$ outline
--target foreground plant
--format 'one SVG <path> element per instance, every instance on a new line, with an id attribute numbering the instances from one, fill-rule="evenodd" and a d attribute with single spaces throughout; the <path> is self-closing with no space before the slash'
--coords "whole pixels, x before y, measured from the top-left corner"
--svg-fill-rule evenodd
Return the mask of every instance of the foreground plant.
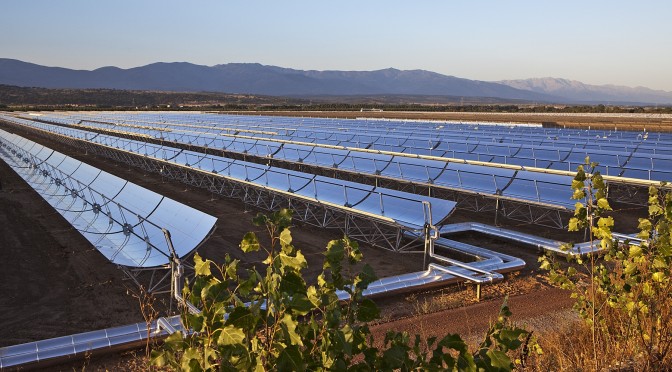
<path id="1" fill-rule="evenodd" d="M 293 246 L 290 230 L 291 214 L 287 209 L 267 216 L 260 214 L 253 220 L 256 225 L 266 227 L 271 241 L 269 247 L 263 247 L 254 233 L 247 233 L 239 246 L 245 253 L 262 249 L 266 251 L 265 270 L 247 269 L 245 275 L 239 275 L 239 261 L 227 257 L 221 266 L 195 255 L 195 279 L 191 287 L 184 290 L 184 297 L 203 311 L 198 314 L 182 313 L 184 326 L 192 331 L 186 335 L 178 331 L 167 338 L 162 348 L 152 351 L 152 365 L 184 370 L 246 370 L 261 371 L 274 370 L 289 371 L 322 370 L 424 370 L 507 371 L 524 363 L 530 334 L 526 331 L 512 326 L 508 321 L 509 311 L 505 304 L 497 321 L 488 331 L 486 338 L 475 353 L 470 353 L 466 343 L 457 335 L 449 334 L 440 339 L 434 337 L 421 341 L 419 336 L 412 337 L 405 333 L 391 332 L 386 335 L 383 349 L 375 348 L 372 334 L 367 323 L 379 317 L 379 310 L 373 301 L 363 296 L 363 291 L 377 278 L 369 264 L 356 272 L 353 266 L 363 258 L 357 243 L 347 238 L 331 241 L 326 249 L 322 272 L 314 285 L 307 285 L 301 273 L 307 264 L 301 252 Z M 524 350 L 513 362 L 509 355 L 520 349 Z"/>
<path id="2" fill-rule="evenodd" d="M 582 271 L 576 270 L 574 266 L 564 267 L 552 258 L 542 257 L 542 268 L 548 269 L 551 281 L 573 292 L 572 296 L 576 299 L 575 308 L 591 329 L 592 367 L 596 370 L 616 365 L 633 365 L 642 370 L 663 370 L 672 368 L 672 283 L 670 279 L 672 263 L 672 193 L 661 194 L 654 186 L 649 189 L 649 218 L 639 219 L 639 243 L 628 240 L 620 242 L 612 236 L 613 218 L 603 216 L 611 208 L 606 197 L 607 189 L 602 177 L 594 168 L 598 165 L 586 158 L 589 177 L 581 165 L 572 185 L 574 191 L 573 198 L 585 202 L 578 202 L 574 216 L 569 223 L 569 231 L 588 230 L 591 241 L 598 238 L 601 251 L 601 259 L 593 255 L 587 260 L 580 256 L 570 256 L 569 260 L 584 266 Z M 606 354 L 615 356 L 618 360 L 604 360 Z"/>

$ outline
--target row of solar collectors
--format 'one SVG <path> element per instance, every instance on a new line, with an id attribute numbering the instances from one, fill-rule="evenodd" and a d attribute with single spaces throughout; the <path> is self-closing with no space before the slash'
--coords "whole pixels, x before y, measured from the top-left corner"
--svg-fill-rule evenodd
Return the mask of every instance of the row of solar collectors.
<path id="1" fill-rule="evenodd" d="M 208 215 L 65 155 L 19 136 L 0 130 L 0 140 L 3 148 L 2 157 L 49 203 L 108 259 L 118 265 L 144 268 L 161 266 L 169 263 L 170 251 L 162 229 L 169 229 L 177 256 L 183 257 L 197 247 L 213 228 L 216 218 Z"/>
<path id="2" fill-rule="evenodd" d="M 403 132 L 396 126 L 405 122 L 386 122 L 389 127 L 384 134 L 376 133 L 369 128 L 362 128 L 361 124 L 350 131 L 343 131 L 343 124 L 333 130 L 324 125 L 313 128 L 305 128 L 295 125 L 291 128 L 284 127 L 264 126 L 265 121 L 255 117 L 256 121 L 230 122 L 222 122 L 219 115 L 203 114 L 204 118 L 218 118 L 219 122 L 194 121 L 193 116 L 171 117 L 172 121 L 164 119 L 165 113 L 153 118 L 144 115 L 145 121 L 115 118 L 102 114 L 98 116 L 79 114 L 78 119 L 70 122 L 78 122 L 82 120 L 99 120 L 117 124 L 143 126 L 149 125 L 168 130 L 177 129 L 216 133 L 234 133 L 262 138 L 321 143 L 330 145 L 379 149 L 387 151 L 386 146 L 406 147 L 418 150 L 409 152 L 425 151 L 437 156 L 450 156 L 441 152 L 454 151 L 472 153 L 474 147 L 481 146 L 504 149 L 496 153 L 482 153 L 486 155 L 509 155 L 516 152 L 520 146 L 537 147 L 548 147 L 568 150 L 573 149 L 583 149 L 591 151 L 612 151 L 626 157 L 631 154 L 672 155 L 672 139 L 652 140 L 652 134 L 645 135 L 629 133 L 635 138 L 627 139 L 605 139 L 601 136 L 594 137 L 592 133 L 586 138 L 573 135 L 562 137 L 546 135 L 536 136 L 529 133 L 488 134 L 477 131 L 462 131 L 447 135 L 435 132 L 424 135 L 420 129 Z M 349 120 L 348 125 L 358 121 Z M 505 150 L 507 146 L 514 150 Z M 191 119 L 191 124 L 184 122 Z M 240 117 L 230 117 L 235 120 Z"/>
<path id="3" fill-rule="evenodd" d="M 455 207 L 455 202 L 412 194 L 325 177 L 273 167 L 189 151 L 111 136 L 19 119 L 15 119 L 15 122 L 25 125 L 123 150 L 176 165 L 189 167 L 231 179 L 237 182 L 246 182 L 278 192 L 291 193 L 298 197 L 315 202 L 342 208 L 370 216 L 390 219 L 407 228 L 418 229 L 425 224 L 423 201 L 429 201 L 432 206 L 432 221 L 437 223 L 445 219 Z"/>
<path id="4" fill-rule="evenodd" d="M 523 133 L 513 130 L 508 133 L 497 132 L 493 133 L 488 133 L 481 130 L 462 130 L 458 132 L 433 131 L 424 133 L 420 128 L 402 129 L 403 122 L 388 122 L 385 131 L 377 132 L 356 121 L 351 121 L 351 127 L 347 131 L 343 130 L 344 124 L 331 128 L 324 125 L 305 128 L 301 126 L 293 128 L 280 128 L 270 125 L 261 125 L 247 122 L 234 124 L 226 123 L 226 128 L 234 127 L 240 129 L 255 129 L 266 132 L 276 131 L 278 137 L 282 136 L 297 138 L 313 138 L 323 141 L 332 141 L 336 143 L 340 141 L 366 143 L 379 143 L 397 145 L 402 145 L 412 140 L 415 147 L 431 148 L 457 142 L 465 142 L 495 144 L 524 144 L 538 146 L 595 149 L 599 149 L 648 153 L 656 153 L 661 150 L 667 150 L 668 154 L 672 154 L 668 146 L 661 146 L 649 136 L 645 139 L 641 133 L 635 135 L 631 138 L 623 139 L 609 137 L 605 139 L 602 135 L 589 134 L 588 136 L 548 134 L 536 135 L 532 133 Z M 382 138 L 389 138 L 389 142 L 381 141 Z M 671 143 L 668 138 L 666 144 Z"/>
<path id="5" fill-rule="evenodd" d="M 170 113 L 82 113 L 82 119 L 94 117 L 107 120 L 130 122 L 181 123 L 188 122 L 209 125 L 241 125 L 245 127 L 262 126 L 275 128 L 306 129 L 319 130 L 323 129 L 358 130 L 364 127 L 368 131 L 394 132 L 410 134 L 424 133 L 431 135 L 441 132 L 458 134 L 464 132 L 478 136 L 487 135 L 491 137 L 500 134 L 505 136 L 514 135 L 539 136 L 544 138 L 553 137 L 584 137 L 590 140 L 598 138 L 622 139 L 630 141 L 640 141 L 644 133 L 624 131 L 583 130 L 570 128 L 545 128 L 537 126 L 503 125 L 486 125 L 478 123 L 427 122 L 394 120 L 379 120 L 373 119 L 359 120 L 312 118 L 243 116 L 237 115 Z M 648 137 L 651 142 L 660 139 L 668 141 L 672 139 L 672 134 L 666 133 L 649 133 Z"/>
<path id="6" fill-rule="evenodd" d="M 265 156 L 272 150 L 274 158 L 326 167 L 336 166 L 340 169 L 359 173 L 374 174 L 388 178 L 450 188 L 489 195 L 497 195 L 527 202 L 543 203 L 558 208 L 572 209 L 575 203 L 569 199 L 570 188 L 572 177 L 566 176 L 461 163 L 413 158 L 383 154 L 376 154 L 334 149 L 314 148 L 294 144 L 262 143 L 245 143 L 238 141 L 230 144 L 246 146 L 232 149 Z M 298 181 L 291 177 L 282 176 L 269 178 L 263 174 L 272 169 L 271 174 L 288 174 L 293 175 L 298 173 L 229 159 L 140 142 L 122 140 L 117 137 L 97 134 L 45 124 L 29 122 L 26 124 L 37 126 L 50 131 L 57 131 L 114 147 L 126 148 L 131 145 L 133 152 L 201 169 L 205 171 L 221 174 L 248 181 L 250 180 L 268 185 L 273 182 L 282 182 L 275 188 L 305 192 L 304 186 L 308 181 Z M 352 204 L 350 200 L 343 200 L 339 205 Z M 203 141 L 195 144 L 206 145 Z M 307 179 L 304 174 L 300 179 Z"/>
<path id="7" fill-rule="evenodd" d="M 303 130 L 295 124 L 293 129 L 269 127 L 262 127 L 261 124 L 266 123 L 266 118 L 254 117 L 229 117 L 233 119 L 251 119 L 255 122 L 234 123 L 221 120 L 224 115 L 203 114 L 201 119 L 195 119 L 193 115 L 175 114 L 139 114 L 132 118 L 128 118 L 129 114 L 119 114 L 125 119 L 119 119 L 106 114 L 85 114 L 74 114 L 83 119 L 93 119 L 126 125 L 143 125 L 148 124 L 170 129 L 176 126 L 199 131 L 216 131 L 218 127 L 223 131 L 261 137 L 272 137 L 279 139 L 322 143 L 339 146 L 370 148 L 375 144 L 378 149 L 387 150 L 385 146 L 407 146 L 418 150 L 409 152 L 451 157 L 459 157 L 450 153 L 454 151 L 472 153 L 472 150 L 460 148 L 480 145 L 487 146 L 509 145 L 514 147 L 521 145 L 549 147 L 561 149 L 584 149 L 592 151 L 616 151 L 622 157 L 631 154 L 672 155 L 672 141 L 656 143 L 651 138 L 652 134 L 648 134 L 648 139 L 644 139 L 641 133 L 636 135 L 630 132 L 611 132 L 610 139 L 614 134 L 629 133 L 637 139 L 625 141 L 604 140 L 597 131 L 581 131 L 577 133 L 590 132 L 589 137 L 582 140 L 576 136 L 565 138 L 544 135 L 537 138 L 530 134 L 515 133 L 510 135 L 484 136 L 478 131 L 462 131 L 460 135 L 442 136 L 432 132 L 432 137 L 422 137 L 420 129 L 414 129 L 411 134 L 400 135 L 401 130 L 395 126 L 407 124 L 403 122 L 384 122 L 391 128 L 385 136 L 373 135 L 370 129 L 362 130 L 362 124 L 352 120 L 343 122 L 335 131 L 324 131 L 329 126 L 324 124 L 316 128 Z M 344 132 L 342 127 L 346 124 L 350 125 L 354 122 L 358 124 L 357 130 L 352 132 Z M 471 160 L 494 161 L 486 159 L 488 155 L 506 155 L 501 153 L 482 153 L 487 156 L 483 159 L 473 157 L 481 153 L 466 158 Z M 249 129 L 256 129 L 264 133 L 254 133 Z M 271 118 L 267 120 L 281 120 L 289 118 Z M 219 121 L 206 121 L 207 118 Z M 593 136 L 594 132 L 598 133 L 597 138 Z M 536 166 L 544 167 L 543 163 Z M 613 174 L 621 173 L 614 170 Z M 191 124 L 184 123 L 191 120 Z"/>
<path id="8" fill-rule="evenodd" d="M 188 122 L 195 125 L 237 128 L 242 130 L 252 128 L 271 130 L 286 135 L 302 129 L 311 132 L 327 131 L 345 134 L 349 131 L 360 132 L 364 130 L 369 134 L 376 136 L 382 135 L 403 138 L 414 136 L 426 137 L 433 142 L 437 142 L 446 137 L 456 137 L 471 140 L 493 142 L 525 141 L 558 146 L 609 146 L 620 148 L 624 146 L 632 147 L 647 137 L 648 143 L 654 143 L 660 140 L 670 141 L 670 134 L 652 133 L 647 134 L 621 131 L 613 132 L 582 130 L 534 128 L 514 126 L 513 128 L 498 126 L 471 125 L 423 123 L 396 121 L 384 121 L 376 125 L 369 121 L 351 120 L 318 119 L 247 116 L 232 116 L 208 114 L 202 114 L 198 116 L 175 113 L 141 114 L 123 114 L 115 115 L 102 113 L 98 114 L 74 113 L 81 119 L 98 120 L 130 124 L 134 123 L 175 124 Z M 451 126 L 460 128 L 450 131 Z M 654 139 L 663 136 L 667 138 Z"/>
<path id="9" fill-rule="evenodd" d="M 634 151 L 645 153 L 658 153 L 660 147 L 669 150 L 669 146 L 658 146 L 657 141 L 671 141 L 669 134 L 655 133 L 646 134 L 620 131 L 616 132 L 535 128 L 531 128 L 537 131 L 544 130 L 542 134 L 530 132 L 530 127 L 515 127 L 511 128 L 496 126 L 459 125 L 459 130 L 447 132 L 448 125 L 437 126 L 433 123 L 412 123 L 416 127 L 406 128 L 409 122 L 397 121 L 388 121 L 382 122 L 385 126 L 378 129 L 370 127 L 370 121 L 350 120 L 285 118 L 281 117 L 235 116 L 204 114 L 198 116 L 175 113 L 146 114 L 140 115 L 120 114 L 121 118 L 106 114 L 84 114 L 75 114 L 82 119 L 98 120 L 130 124 L 152 123 L 156 125 L 165 124 L 171 125 L 188 123 L 205 127 L 215 126 L 229 130 L 243 130 L 255 129 L 267 132 L 274 132 L 282 136 L 313 136 L 325 140 L 370 143 L 382 136 L 406 140 L 410 138 L 422 138 L 421 146 L 432 148 L 435 144 L 453 139 L 490 143 L 514 143 L 560 147 Z M 368 133 L 354 140 L 352 133 L 363 133 Z M 308 119 L 311 123 L 318 120 L 317 124 L 306 123 Z M 668 137 L 655 139 L 662 136 Z"/>
<path id="10" fill-rule="evenodd" d="M 450 146 L 447 142 L 441 143 L 434 149 L 385 144 L 368 144 L 364 149 L 470 160 L 494 163 L 567 171 L 575 171 L 589 155 L 591 160 L 600 164 L 598 168 L 602 174 L 615 176 L 660 181 L 672 179 L 672 155 L 655 155 L 625 154 L 613 151 L 560 148 L 497 144 L 485 144 L 451 141 L 450 149 L 441 149 Z M 279 158 L 285 160 L 310 162 L 310 155 L 287 156 L 284 152 L 277 153 L 279 149 L 285 147 L 279 142 L 232 137 L 228 133 L 217 128 L 202 129 L 180 125 L 176 125 L 169 128 L 162 124 L 152 129 L 153 124 L 145 123 L 141 126 L 118 126 L 114 124 L 89 121 L 80 121 L 80 125 L 93 128 L 109 130 L 122 130 L 171 141 L 262 156 Z M 316 153 L 326 160 L 317 162 L 318 166 L 341 167 L 341 163 L 353 152 L 345 150 L 333 150 L 311 146 L 294 145 L 299 151 Z M 319 144 L 335 145 L 356 148 L 361 147 L 359 143 L 319 141 Z M 432 177 L 425 177 L 422 182 L 434 182 Z M 417 145 L 418 140 L 405 140 Z M 242 133 L 247 137 L 258 137 L 247 133 Z M 292 141 L 294 137 L 284 140 Z M 260 138 L 268 138 L 261 134 Z"/>
<path id="11" fill-rule="evenodd" d="M 624 143 L 633 142 L 639 142 L 643 139 L 644 133 L 620 131 L 606 131 L 510 126 L 492 126 L 476 124 L 471 125 L 442 123 L 424 123 L 397 121 L 379 121 L 359 120 L 306 118 L 302 119 L 282 117 L 262 118 L 255 116 L 243 117 L 239 116 L 209 115 L 204 118 L 220 125 L 238 125 L 244 127 L 253 127 L 275 129 L 304 129 L 312 131 L 327 130 L 337 132 L 365 130 L 372 133 L 391 134 L 397 134 L 406 137 L 414 135 L 443 137 L 456 136 L 471 138 L 480 138 L 484 137 L 497 140 L 523 135 L 527 138 L 551 139 L 556 141 L 566 138 L 572 139 L 583 138 L 588 141 L 604 140 Z M 648 134 L 647 139 L 653 142 L 657 141 L 656 136 L 669 141 L 672 135 L 666 133 Z M 175 117 L 167 122 L 184 122 L 185 118 Z M 192 118 L 194 123 L 201 122 L 207 125 L 208 121 Z"/>

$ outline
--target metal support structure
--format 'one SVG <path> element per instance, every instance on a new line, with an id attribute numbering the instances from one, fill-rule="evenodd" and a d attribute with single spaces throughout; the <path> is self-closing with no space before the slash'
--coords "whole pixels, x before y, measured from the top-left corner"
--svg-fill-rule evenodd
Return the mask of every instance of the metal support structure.
<path id="1" fill-rule="evenodd" d="M 481 298 L 481 284 L 488 283 L 492 283 L 503 279 L 503 275 L 489 270 L 483 269 L 473 265 L 465 263 L 440 255 L 435 252 L 435 242 L 439 237 L 439 229 L 432 224 L 431 215 L 431 204 L 427 202 L 423 202 L 423 207 L 425 211 L 425 226 L 424 231 L 425 247 L 424 258 L 434 259 L 442 263 L 439 265 L 431 262 L 426 266 L 428 270 L 441 271 L 461 278 L 476 285 L 476 298 L 479 302 Z M 467 271 L 467 274 L 460 270 L 455 270 L 451 267 L 456 267 Z"/>

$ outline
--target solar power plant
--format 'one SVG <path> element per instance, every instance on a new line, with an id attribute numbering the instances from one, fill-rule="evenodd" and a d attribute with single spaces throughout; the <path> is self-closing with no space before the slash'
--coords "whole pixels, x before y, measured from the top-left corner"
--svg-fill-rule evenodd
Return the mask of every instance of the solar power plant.
<path id="1" fill-rule="evenodd" d="M 181 259 L 193 251 L 213 230 L 216 218 L 72 158 L 22 137 L 0 130 L 0 157 L 9 165 L 112 263 L 130 268 L 149 268 L 167 265 L 172 255 L 165 232 L 169 231 L 176 256 Z"/>
<path id="2" fill-rule="evenodd" d="M 598 162 L 608 182 L 641 187 L 672 178 L 672 134 L 641 132 L 582 130 L 510 124 L 333 119 L 157 112 L 45 112 L 37 113 L 0 114 L 3 125 L 22 133 L 75 148 L 71 155 L 78 157 L 85 152 L 148 171 L 268 210 L 288 207 L 294 210 L 294 219 L 323 228 L 336 228 L 355 240 L 390 250 L 423 253 L 422 271 L 394 275 L 373 282 L 366 295 L 375 295 L 462 281 L 475 284 L 480 298 L 480 285 L 503 280 L 503 273 L 523 269 L 527 260 L 451 239 L 460 234 L 482 234 L 516 245 L 524 245 L 563 254 L 590 254 L 602 248 L 592 242 L 582 243 L 567 251 L 561 241 L 478 222 L 450 223 L 451 213 L 470 196 L 478 204 L 483 199 L 496 202 L 476 211 L 495 211 L 513 219 L 515 213 L 528 214 L 526 222 L 539 225 L 551 213 L 559 215 L 573 211 L 576 201 L 569 198 L 575 168 L 587 157 Z M 179 258 L 187 256 L 212 232 L 215 218 L 25 138 L 0 130 L 0 158 L 6 162 L 111 262 L 124 268 L 143 270 L 177 264 L 172 258 L 171 241 Z M 34 360 L 41 344 L 19 345 L 9 357 Z M 70 337 L 44 343 L 58 345 L 59 350 L 71 347 Z M 107 329 L 96 340 L 107 347 L 111 344 Z M 129 338 L 136 338 L 135 328 L 127 326 L 131 331 Z M 355 175 L 370 176 L 360 183 Z"/>

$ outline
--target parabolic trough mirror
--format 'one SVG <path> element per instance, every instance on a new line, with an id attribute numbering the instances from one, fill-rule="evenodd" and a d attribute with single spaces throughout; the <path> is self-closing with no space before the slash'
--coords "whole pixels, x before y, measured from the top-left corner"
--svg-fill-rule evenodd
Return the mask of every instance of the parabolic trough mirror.
<path id="1" fill-rule="evenodd" d="M 0 130 L 0 157 L 61 215 L 111 262 L 117 265 L 134 279 L 139 271 L 165 268 L 170 262 L 172 255 L 169 239 L 171 239 L 177 259 L 187 256 L 205 240 L 214 229 L 216 218 L 173 200 L 22 137 Z M 155 289 L 162 283 L 151 283 L 149 290 Z"/>

